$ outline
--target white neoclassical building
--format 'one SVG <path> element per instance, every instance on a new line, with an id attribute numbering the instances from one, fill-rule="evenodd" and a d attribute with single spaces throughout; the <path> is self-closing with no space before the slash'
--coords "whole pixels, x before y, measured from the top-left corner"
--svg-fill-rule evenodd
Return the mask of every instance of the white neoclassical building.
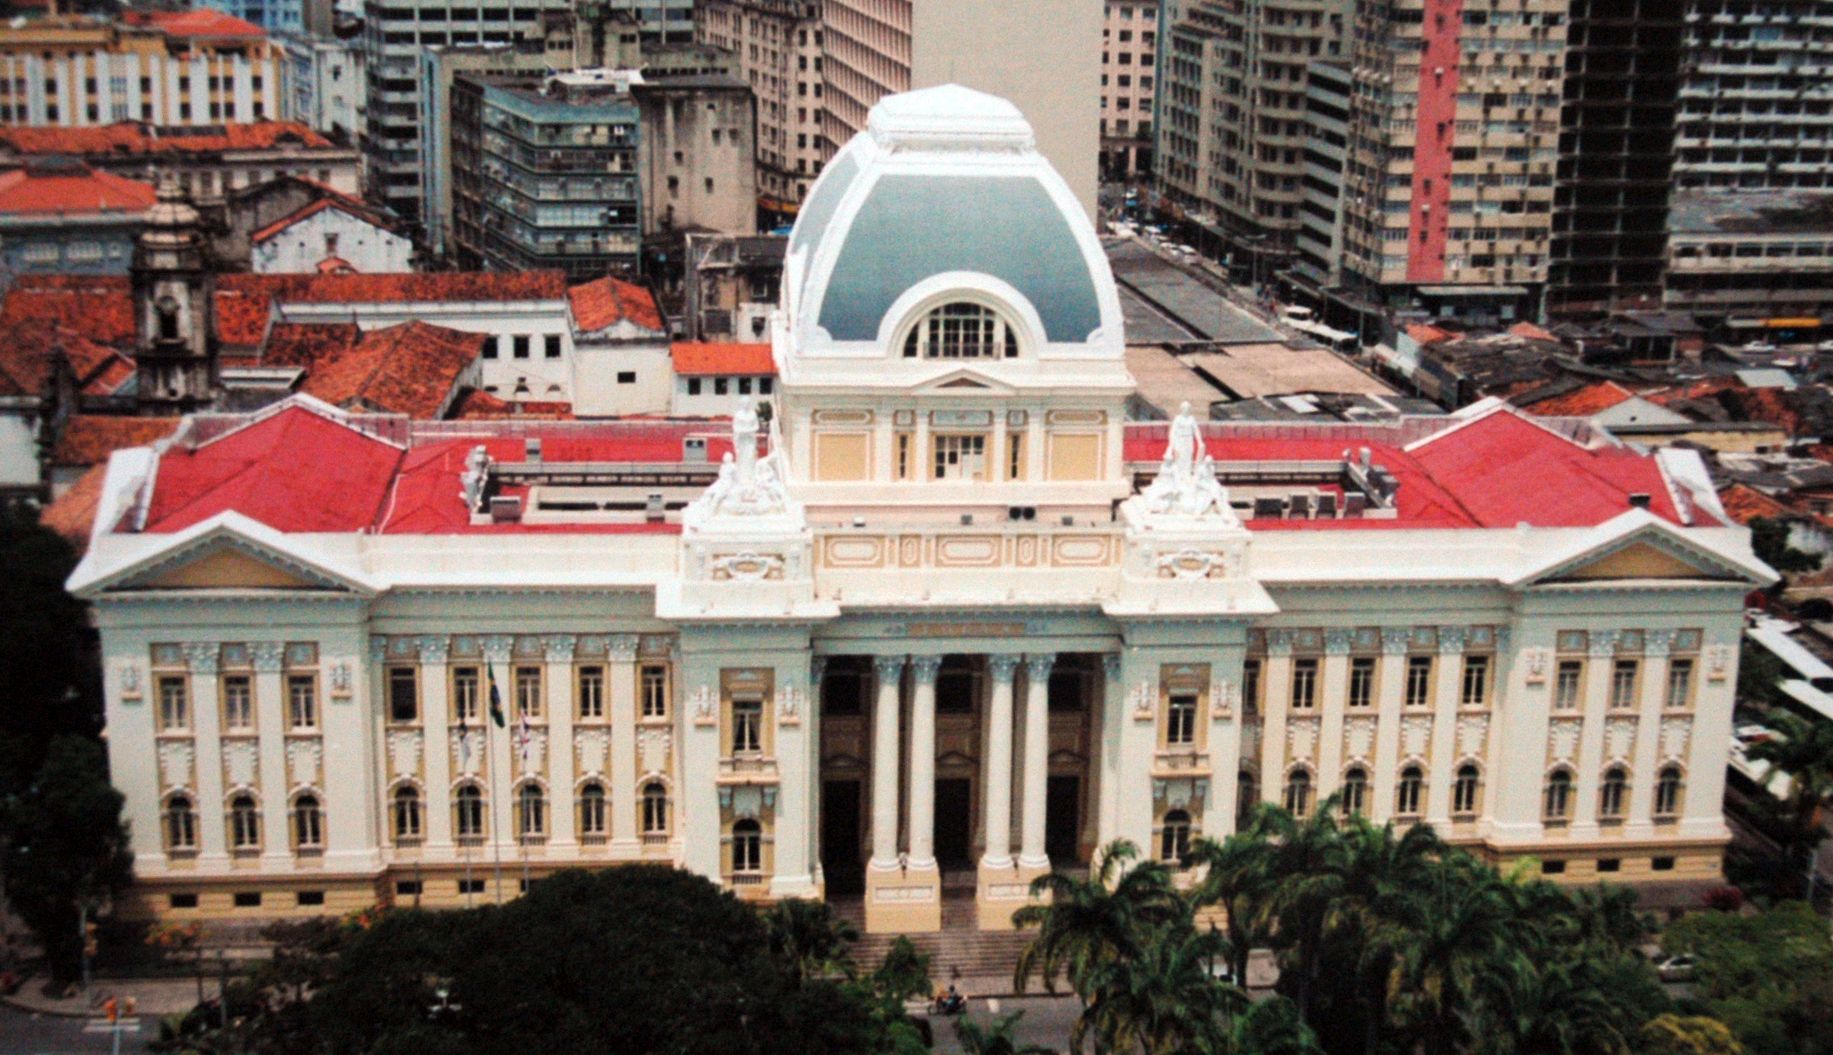
<path id="1" fill-rule="evenodd" d="M 344 413 L 302 397 L 252 415 L 194 415 L 170 441 L 114 456 L 92 546 L 70 586 L 95 604 L 105 652 L 109 746 L 135 843 L 134 912 L 211 918 L 335 910 L 377 901 L 455 906 L 504 896 L 559 867 L 674 861 L 751 896 L 862 896 L 871 930 L 936 929 L 944 890 L 974 891 L 983 927 L 1007 926 L 1032 877 L 1122 837 L 1174 859 L 1193 837 L 1226 835 L 1257 799 L 1309 812 L 1331 797 L 1378 820 L 1428 824 L 1492 862 L 1534 858 L 1546 875 L 1715 882 L 1727 833 L 1720 812 L 1744 593 L 1773 578 L 1720 508 L 1696 457 L 1631 452 L 1581 422 L 1530 419 L 1503 405 L 1371 425 L 1128 424 L 1121 305 L 1093 229 L 1011 105 L 946 86 L 886 99 L 813 188 L 790 241 L 782 300 L 771 333 L 778 383 L 766 409 L 733 400 L 733 421 L 425 422 Z"/>

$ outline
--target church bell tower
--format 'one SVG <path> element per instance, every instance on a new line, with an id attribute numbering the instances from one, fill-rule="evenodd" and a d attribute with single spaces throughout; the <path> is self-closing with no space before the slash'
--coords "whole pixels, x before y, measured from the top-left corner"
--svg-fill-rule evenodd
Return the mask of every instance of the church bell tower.
<path id="1" fill-rule="evenodd" d="M 136 319 L 137 401 L 142 414 L 181 414 L 210 406 L 219 386 L 213 311 L 215 277 L 209 268 L 200 215 L 169 172 L 159 179 L 156 202 L 136 243 L 131 273 Z"/>

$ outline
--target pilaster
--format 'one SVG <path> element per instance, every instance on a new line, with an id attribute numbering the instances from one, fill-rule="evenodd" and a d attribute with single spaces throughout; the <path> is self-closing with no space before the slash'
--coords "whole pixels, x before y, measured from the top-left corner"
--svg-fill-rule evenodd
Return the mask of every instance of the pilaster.
<path id="1" fill-rule="evenodd" d="M 1381 656 L 1378 664 L 1376 709 L 1377 713 L 1375 759 L 1371 788 L 1370 819 L 1377 824 L 1385 823 L 1393 814 L 1404 702 L 1406 673 L 1411 634 L 1407 627 L 1383 627 L 1381 631 Z"/>
<path id="2" fill-rule="evenodd" d="M 1441 627 L 1438 631 L 1438 648 L 1437 679 L 1425 802 L 1425 815 L 1428 822 L 1440 832 L 1449 831 L 1456 736 L 1461 698 L 1466 630 L 1460 627 Z"/>

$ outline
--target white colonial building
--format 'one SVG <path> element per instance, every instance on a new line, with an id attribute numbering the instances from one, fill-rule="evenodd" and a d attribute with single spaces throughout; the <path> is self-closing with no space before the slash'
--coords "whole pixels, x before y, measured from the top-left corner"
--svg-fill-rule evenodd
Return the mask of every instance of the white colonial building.
<path id="1" fill-rule="evenodd" d="M 1123 837 L 1174 860 L 1194 836 L 1225 836 L 1254 800 L 1312 812 L 1330 795 L 1378 820 L 1421 822 L 1496 863 L 1530 857 L 1567 879 L 1719 881 L 1726 831 L 1720 812 L 1744 593 L 1771 580 L 1690 453 L 1635 454 L 1581 422 L 1532 419 L 1502 405 L 1373 425 L 1127 424 L 1121 304 L 1092 226 L 1011 105 L 958 87 L 887 97 L 813 187 L 792 237 L 771 336 L 776 376 L 767 414 L 734 393 L 727 422 L 420 422 L 344 413 L 301 398 L 252 416 L 195 416 L 167 443 L 114 456 L 91 547 L 70 586 L 95 604 L 105 651 L 109 745 L 135 843 L 137 912 L 212 917 L 319 911 L 380 901 L 450 905 L 514 895 L 518 882 L 569 866 L 672 861 L 753 896 L 863 896 L 870 930 L 936 929 L 946 875 L 975 890 L 982 926 L 1006 926 L 1033 876 Z"/>

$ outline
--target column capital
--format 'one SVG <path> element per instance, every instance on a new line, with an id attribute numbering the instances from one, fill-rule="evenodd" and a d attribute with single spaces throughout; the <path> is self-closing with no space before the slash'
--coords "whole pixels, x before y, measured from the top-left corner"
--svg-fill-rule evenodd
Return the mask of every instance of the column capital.
<path id="1" fill-rule="evenodd" d="M 635 661 L 639 648 L 639 639 L 637 635 L 631 634 L 613 634 L 607 640 L 607 655 L 612 662 L 628 663 Z"/>
<path id="2" fill-rule="evenodd" d="M 505 662 L 512 658 L 514 650 L 514 637 L 509 634 L 484 635 L 479 640 L 481 650 L 486 661 L 492 663 Z"/>
<path id="3" fill-rule="evenodd" d="M 809 675 L 810 682 L 817 685 L 823 680 L 827 664 L 827 657 L 823 655 L 815 655 L 810 658 Z"/>
<path id="4" fill-rule="evenodd" d="M 281 642 L 264 641 L 251 643 L 249 647 L 254 667 L 257 672 L 270 673 L 281 671 L 284 667 L 285 647 Z"/>
<path id="5" fill-rule="evenodd" d="M 900 677 L 907 657 L 903 655 L 880 655 L 873 658 L 874 673 L 881 683 Z"/>
<path id="6" fill-rule="evenodd" d="M 450 639 L 442 635 L 428 635 L 417 638 L 419 658 L 423 664 L 442 665 L 448 661 L 450 650 Z"/>
<path id="7" fill-rule="evenodd" d="M 1294 636 L 1291 630 L 1278 628 L 1266 631 L 1266 638 L 1267 654 L 1275 656 L 1285 656 L 1291 654 L 1294 641 Z"/>
<path id="8" fill-rule="evenodd" d="M 988 656 L 987 662 L 989 672 L 996 682 L 1005 683 L 1011 682 L 1021 661 L 1021 655 L 1006 653 L 997 653 Z"/>
<path id="9" fill-rule="evenodd" d="M 1438 632 L 1438 650 L 1441 655 L 1461 654 L 1465 649 L 1467 634 L 1466 629 L 1461 627 L 1439 627 Z"/>
<path id="10" fill-rule="evenodd" d="M 1104 676 L 1112 682 L 1121 679 L 1123 666 L 1123 656 L 1116 652 L 1102 654 L 1102 663 Z"/>
<path id="11" fill-rule="evenodd" d="M 1671 651 L 1676 634 L 1674 630 L 1668 629 L 1653 629 L 1644 632 L 1644 654 L 1650 657 L 1667 656 Z"/>
<path id="12" fill-rule="evenodd" d="M 1381 645 L 1383 653 L 1387 655 L 1403 655 L 1409 650 L 1412 638 L 1412 630 L 1408 627 L 1382 627 L 1381 632 Z"/>
<path id="13" fill-rule="evenodd" d="M 545 660 L 550 663 L 569 663 L 573 660 L 577 644 L 577 637 L 572 634 L 550 634 L 543 637 L 542 642 Z"/>
<path id="14" fill-rule="evenodd" d="M 218 673 L 221 649 L 219 644 L 207 642 L 187 642 L 183 647 L 189 669 L 194 673 L 203 674 L 213 674 Z"/>
<path id="15" fill-rule="evenodd" d="M 920 655 L 911 658 L 910 662 L 914 678 L 918 685 L 933 685 L 942 663 L 942 657 L 937 655 Z"/>
<path id="16" fill-rule="evenodd" d="M 1346 655 L 1351 649 L 1355 634 L 1351 628 L 1333 627 L 1325 630 L 1324 635 L 1325 651 L 1327 655 Z"/>
<path id="17" fill-rule="evenodd" d="M 1032 653 L 1026 655 L 1025 660 L 1027 677 L 1035 680 L 1044 679 L 1050 675 L 1056 661 L 1056 653 Z"/>
<path id="18" fill-rule="evenodd" d="M 1619 632 L 1615 630 L 1592 631 L 1588 638 L 1588 655 L 1595 657 L 1603 657 L 1615 655 L 1618 643 Z"/>

